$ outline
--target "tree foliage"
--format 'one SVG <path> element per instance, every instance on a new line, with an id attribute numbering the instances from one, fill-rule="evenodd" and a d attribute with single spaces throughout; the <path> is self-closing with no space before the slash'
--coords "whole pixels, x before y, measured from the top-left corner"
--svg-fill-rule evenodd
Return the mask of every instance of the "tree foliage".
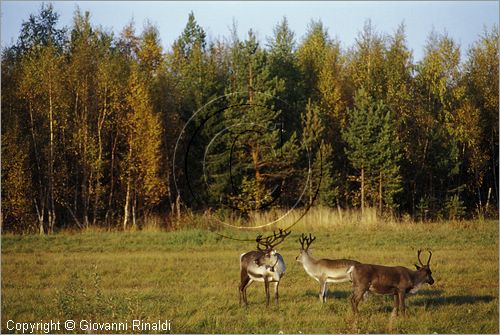
<path id="1" fill-rule="evenodd" d="M 142 227 L 151 213 L 165 215 L 169 224 L 185 210 L 209 210 L 220 201 L 244 214 L 273 207 L 305 206 L 315 199 L 320 205 L 350 208 L 375 206 L 381 215 L 409 215 L 422 219 L 458 219 L 476 214 L 496 213 L 498 204 L 498 27 L 486 30 L 467 51 L 446 34 L 430 33 L 422 60 L 414 61 L 402 23 L 392 35 L 381 34 L 369 20 L 365 23 L 352 46 L 347 48 L 331 37 L 321 21 L 312 21 L 304 38 L 297 39 L 286 18 L 281 19 L 264 46 L 251 29 L 242 41 L 234 27 L 229 39 L 211 39 L 190 12 L 185 28 L 172 45 L 164 50 L 157 27 L 147 21 L 139 34 L 132 20 L 117 36 L 92 24 L 90 13 L 76 9 L 71 26 L 59 28 L 58 15 L 51 5 L 42 5 L 39 13 L 30 15 L 21 27 L 18 42 L 2 51 L 2 227 L 7 231 L 49 233 L 61 228 L 100 225 L 108 227 Z M 190 148 L 188 152 L 177 152 L 186 169 L 176 169 L 180 161 L 173 161 L 175 148 Z M 197 195 L 204 195 L 207 201 L 196 201 Z M 304 198 L 299 202 L 306 179 Z M 209 118 L 196 117 L 200 111 Z"/>

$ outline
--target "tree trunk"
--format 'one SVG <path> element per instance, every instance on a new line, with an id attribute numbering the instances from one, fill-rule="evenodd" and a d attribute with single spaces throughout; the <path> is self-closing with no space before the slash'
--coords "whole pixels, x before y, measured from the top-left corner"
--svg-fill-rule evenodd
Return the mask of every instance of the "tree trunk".
<path id="1" fill-rule="evenodd" d="M 125 231 L 127 227 L 129 214 L 130 200 L 130 187 L 131 189 L 130 177 L 128 177 L 127 182 L 126 201 L 125 199 L 124 211 L 123 230 Z"/>
<path id="2" fill-rule="evenodd" d="M 102 164 L 102 155 L 103 151 L 102 138 L 102 131 L 104 124 L 106 116 L 107 110 L 107 87 L 105 87 L 104 98 L 104 105 L 102 113 L 102 118 L 99 114 L 98 125 L 98 150 L 97 167 L 95 185 L 95 192 L 93 210 L 93 225 L 96 225 L 97 219 L 97 212 L 100 195 L 101 190 L 101 186 Z"/>
<path id="3" fill-rule="evenodd" d="M 110 177 L 110 191 L 108 201 L 108 205 L 106 211 L 105 217 L 105 221 L 108 225 L 109 228 L 109 214 L 112 207 L 113 196 L 114 192 L 114 185 L 115 181 L 114 176 L 114 172 L 115 158 L 116 148 L 118 135 L 116 134 L 114 137 L 112 146 L 111 155 Z"/>
<path id="4" fill-rule="evenodd" d="M 41 170 L 41 166 L 36 139 L 35 130 L 33 111 L 31 103 L 29 103 L 28 109 L 30 118 L 31 134 L 33 142 L 33 149 L 37 168 L 38 190 L 39 195 L 38 199 L 34 199 L 35 208 L 37 213 L 38 222 L 39 228 L 39 232 L 42 236 L 44 233 L 44 222 L 45 200 L 43 194 L 45 193 L 42 181 Z"/>
<path id="5" fill-rule="evenodd" d="M 88 173 L 88 169 L 86 161 L 86 141 L 85 128 L 84 130 L 83 151 L 82 160 L 83 158 L 82 165 L 83 174 L 81 184 L 82 209 L 83 223 L 85 227 L 88 227 L 88 210 L 87 201 L 88 197 L 87 192 L 88 194 L 87 186 L 89 177 Z"/>
<path id="6" fill-rule="evenodd" d="M 177 218 L 179 224 L 181 217 L 181 200 L 180 195 L 178 192 L 176 199 L 176 206 Z"/>
<path id="7" fill-rule="evenodd" d="M 131 187 L 132 178 L 131 173 L 132 173 L 131 168 L 129 165 L 129 169 L 127 179 L 127 187 L 125 203 L 124 208 L 124 213 L 123 230 L 126 230 L 128 222 L 130 209 Z M 132 152 L 132 144 L 130 144 L 128 157 L 129 163 L 130 166 L 131 164 Z"/>
<path id="8" fill-rule="evenodd" d="M 55 224 L 56 216 L 55 210 L 54 195 L 54 124 L 53 111 L 52 92 L 52 88 L 49 84 L 49 129 L 50 133 L 49 136 L 50 140 L 49 145 L 49 195 L 48 224 L 48 233 L 53 233 L 53 229 Z"/>
<path id="9" fill-rule="evenodd" d="M 38 223 L 39 233 L 40 235 L 44 235 L 44 209 L 45 207 L 42 203 L 42 207 L 40 208 L 37 203 L 37 201 L 38 200 L 34 199 L 34 203 L 37 214 Z"/>
<path id="10" fill-rule="evenodd" d="M 259 209 L 260 207 L 260 188 L 261 176 L 260 171 L 258 165 L 258 160 L 259 152 L 258 145 L 256 149 L 252 151 L 252 156 L 255 172 L 255 209 Z"/>
<path id="11" fill-rule="evenodd" d="M 131 210 L 132 212 L 132 225 L 134 229 L 137 227 L 136 220 L 136 207 L 137 203 L 136 194 L 135 189 L 136 191 L 136 187 L 134 187 L 132 206 Z"/>

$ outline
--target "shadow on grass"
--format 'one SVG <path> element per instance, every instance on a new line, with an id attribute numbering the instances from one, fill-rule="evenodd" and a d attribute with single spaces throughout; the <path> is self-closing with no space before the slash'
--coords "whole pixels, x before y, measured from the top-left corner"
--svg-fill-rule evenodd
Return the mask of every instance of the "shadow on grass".
<path id="1" fill-rule="evenodd" d="M 422 289 L 417 292 L 418 293 L 412 294 L 407 295 L 410 296 L 441 296 L 444 292 L 444 290 L 436 289 L 438 290 L 426 289 Z"/>
<path id="2" fill-rule="evenodd" d="M 453 295 L 455 296 L 441 297 L 434 297 L 414 300 L 411 305 L 422 306 L 426 306 L 433 305 L 437 306 L 444 305 L 457 305 L 472 304 L 484 302 L 492 302 L 495 298 L 494 296 L 486 295 L 477 296 L 469 295 Z"/>
<path id="3" fill-rule="evenodd" d="M 327 299 L 341 299 L 350 298 L 350 297 L 352 293 L 351 291 L 343 291 L 333 290 L 329 289 L 327 293 Z M 309 290 L 305 291 L 305 296 L 312 297 L 319 299 L 319 286 L 317 291 Z"/>

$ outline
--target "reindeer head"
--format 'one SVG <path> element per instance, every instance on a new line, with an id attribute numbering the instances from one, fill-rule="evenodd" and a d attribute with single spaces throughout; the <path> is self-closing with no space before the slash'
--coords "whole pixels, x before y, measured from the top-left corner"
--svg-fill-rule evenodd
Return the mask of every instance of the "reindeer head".
<path id="1" fill-rule="evenodd" d="M 305 234 L 304 234 L 303 233 L 299 239 L 299 243 L 301 244 L 301 248 L 300 253 L 296 258 L 297 261 L 301 263 L 303 262 L 304 258 L 308 253 L 308 250 L 313 241 L 317 238 L 313 237 L 310 233 L 308 238 Z"/>
<path id="2" fill-rule="evenodd" d="M 292 232 L 290 231 L 287 232 L 279 228 L 279 233 L 273 232 L 273 234 L 265 238 L 264 239 L 262 235 L 258 235 L 256 239 L 257 245 L 257 249 L 263 252 L 262 256 L 255 260 L 256 264 L 260 266 L 264 265 L 272 269 L 270 270 L 274 272 L 274 267 L 278 261 L 277 253 L 274 248 L 279 244 L 283 242 L 286 237 Z"/>
<path id="3" fill-rule="evenodd" d="M 432 277 L 432 273 L 429 265 L 432 255 L 432 253 L 429 249 L 429 257 L 426 264 L 424 265 L 421 260 L 420 257 L 422 250 L 418 250 L 417 256 L 420 266 L 417 264 L 414 264 L 416 268 L 422 283 L 427 283 L 431 285 L 434 283 L 434 279 Z"/>

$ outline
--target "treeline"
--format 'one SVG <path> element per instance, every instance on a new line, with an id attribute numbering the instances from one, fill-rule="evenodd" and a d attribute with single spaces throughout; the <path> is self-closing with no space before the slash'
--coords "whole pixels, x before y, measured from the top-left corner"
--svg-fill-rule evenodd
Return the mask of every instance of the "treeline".
<path id="1" fill-rule="evenodd" d="M 163 50 L 157 28 L 147 22 L 139 36 L 132 22 L 117 36 L 91 23 L 89 13 L 75 12 L 72 27 L 57 29 L 58 15 L 50 5 L 45 5 L 22 24 L 18 42 L 2 51 L 2 223 L 3 231 L 50 233 L 59 228 L 98 225 L 123 228 L 141 224 L 153 212 L 167 218 L 167 225 L 188 210 L 207 210 L 220 201 L 243 214 L 258 208 L 305 206 L 310 201 L 337 208 L 377 208 L 379 215 L 410 215 L 417 219 L 453 219 L 482 215 L 496 215 L 498 199 L 498 56 L 498 27 L 485 32 L 463 55 L 460 47 L 449 35 L 430 32 L 422 61 L 414 62 L 406 41 L 404 24 L 391 35 L 380 34 L 368 20 L 350 49 L 342 48 L 339 41 L 331 38 L 321 22 L 312 21 L 305 36 L 299 42 L 284 18 L 265 42 L 259 42 L 252 31 L 241 41 L 234 27 L 229 37 L 210 41 L 191 13 L 185 28 L 169 50 Z M 219 112 L 206 119 L 190 119 L 203 108 Z M 300 199 L 302 185 L 307 190 Z"/>

